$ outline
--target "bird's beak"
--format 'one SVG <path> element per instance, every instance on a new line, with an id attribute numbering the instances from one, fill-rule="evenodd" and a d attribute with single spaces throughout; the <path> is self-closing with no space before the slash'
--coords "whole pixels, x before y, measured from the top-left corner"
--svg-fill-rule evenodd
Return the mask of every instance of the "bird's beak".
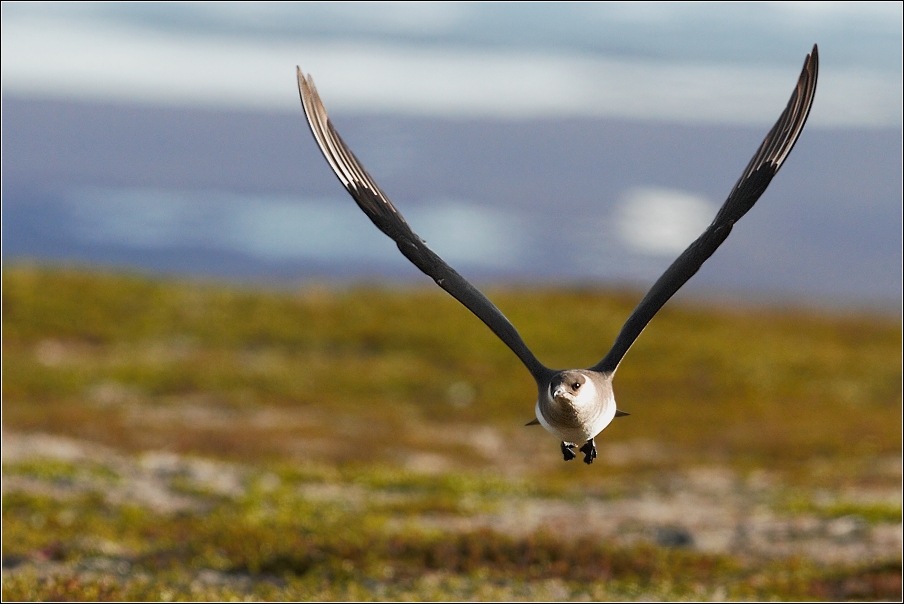
<path id="1" fill-rule="evenodd" d="M 560 387 L 555 389 L 553 393 L 553 398 L 557 400 L 561 399 L 565 399 L 567 400 L 566 394 L 566 390 Z"/>

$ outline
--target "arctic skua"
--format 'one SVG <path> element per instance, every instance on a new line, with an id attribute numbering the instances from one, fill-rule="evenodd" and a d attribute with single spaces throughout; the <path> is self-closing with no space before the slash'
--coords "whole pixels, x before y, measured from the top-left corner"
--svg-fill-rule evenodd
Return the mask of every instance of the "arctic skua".
<path id="1" fill-rule="evenodd" d="M 655 283 L 626 321 L 609 352 L 595 365 L 586 369 L 556 370 L 544 366 L 528 348 L 515 328 L 494 304 L 429 248 L 412 229 L 343 141 L 332 124 L 310 76 L 297 69 L 298 84 L 302 105 L 313 136 L 331 168 L 360 208 L 379 229 L 393 240 L 403 255 L 486 324 L 518 357 L 534 377 L 538 390 L 534 419 L 526 425 L 540 424 L 561 441 L 561 451 L 566 461 L 574 459 L 579 443 L 585 464 L 591 464 L 597 454 L 595 438 L 615 417 L 626 414 L 616 409 L 612 385 L 614 375 L 625 354 L 656 313 L 701 266 L 727 238 L 735 223 L 748 212 L 763 193 L 792 150 L 807 120 L 815 93 L 818 69 L 818 53 L 816 44 L 806 58 L 796 86 L 785 109 L 756 152 L 708 228 L 671 265 Z"/>

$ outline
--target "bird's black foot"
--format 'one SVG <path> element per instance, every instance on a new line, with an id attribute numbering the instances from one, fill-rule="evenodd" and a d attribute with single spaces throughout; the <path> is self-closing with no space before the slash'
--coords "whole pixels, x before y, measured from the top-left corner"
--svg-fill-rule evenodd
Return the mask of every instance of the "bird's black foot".
<path id="1" fill-rule="evenodd" d="M 584 463 L 588 464 L 592 464 L 594 459 L 597 457 L 597 451 L 594 440 L 592 438 L 586 442 L 579 450 L 585 454 Z"/>
<path id="2" fill-rule="evenodd" d="M 561 444 L 561 450 L 563 454 L 565 461 L 569 461 L 576 458 L 576 453 L 572 450 L 577 446 L 575 443 L 565 442 L 563 441 Z"/>

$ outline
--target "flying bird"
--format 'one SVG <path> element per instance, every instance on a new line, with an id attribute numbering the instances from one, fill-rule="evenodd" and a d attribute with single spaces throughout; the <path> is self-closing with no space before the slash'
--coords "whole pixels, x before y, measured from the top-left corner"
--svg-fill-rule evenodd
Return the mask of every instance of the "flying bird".
<path id="1" fill-rule="evenodd" d="M 748 212 L 763 193 L 792 150 L 806 122 L 815 93 L 818 69 L 818 49 L 815 45 L 806 58 L 796 86 L 785 109 L 756 152 L 708 228 L 671 265 L 655 283 L 626 321 L 609 352 L 597 364 L 585 369 L 556 370 L 544 366 L 528 348 L 515 328 L 495 305 L 429 248 L 412 229 L 344 142 L 332 124 L 311 78 L 297 68 L 297 77 L 302 106 L 314 138 L 333 171 L 360 208 L 381 231 L 394 240 L 402 254 L 481 320 L 516 354 L 532 375 L 538 388 L 534 419 L 526 425 L 540 424 L 561 441 L 560 447 L 565 461 L 574 460 L 579 443 L 584 463 L 591 464 L 597 455 L 595 438 L 615 417 L 627 414 L 617 409 L 612 384 L 615 373 L 626 353 L 657 312 L 701 266 L 727 238 L 735 223 Z"/>

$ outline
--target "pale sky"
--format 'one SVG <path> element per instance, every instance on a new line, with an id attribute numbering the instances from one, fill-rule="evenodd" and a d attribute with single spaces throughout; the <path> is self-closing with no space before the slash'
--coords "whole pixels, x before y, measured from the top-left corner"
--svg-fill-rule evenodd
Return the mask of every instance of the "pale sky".
<path id="1" fill-rule="evenodd" d="M 809 127 L 862 126 L 901 126 L 901 3 L 790 3 L 753 5 L 635 4 L 524 5 L 420 3 L 260 5 L 180 4 L 77 4 L 3 3 L 2 82 L 4 93 L 36 97 L 104 99 L 154 104 L 249 108 L 280 111 L 297 111 L 296 63 L 313 75 L 330 110 L 363 113 L 381 112 L 440 116 L 529 118 L 561 116 L 634 118 L 699 123 L 770 124 L 783 106 L 811 44 L 820 43 L 820 89 Z"/>

